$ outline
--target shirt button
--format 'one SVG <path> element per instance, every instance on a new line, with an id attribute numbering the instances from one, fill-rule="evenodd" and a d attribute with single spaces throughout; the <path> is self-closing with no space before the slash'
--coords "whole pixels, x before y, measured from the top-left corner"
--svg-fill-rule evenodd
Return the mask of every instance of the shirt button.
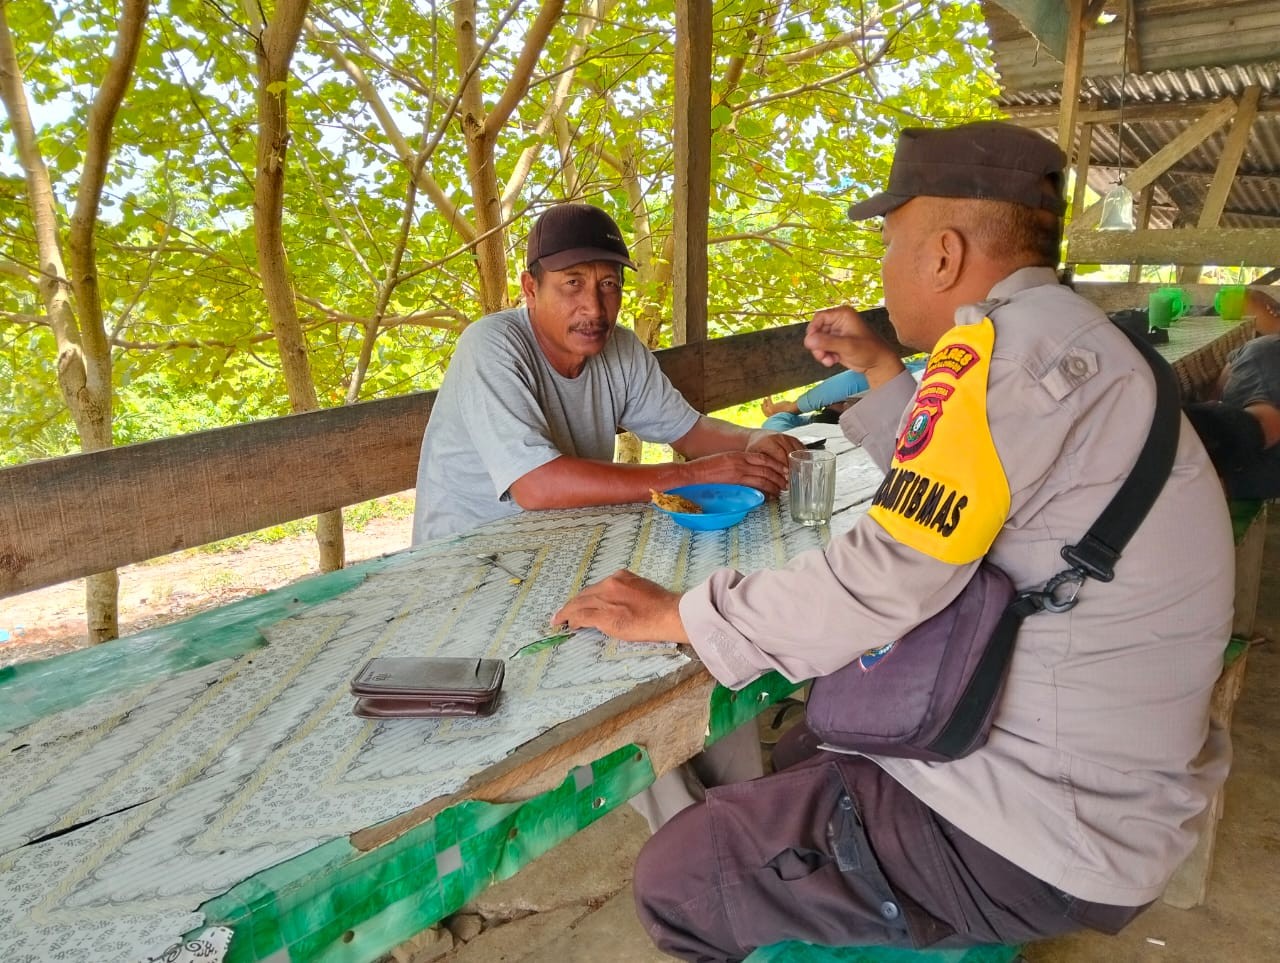
<path id="1" fill-rule="evenodd" d="M 890 921 L 895 920 L 900 916 L 900 910 L 897 904 L 891 901 L 885 901 L 880 906 L 880 912 L 883 918 Z"/>

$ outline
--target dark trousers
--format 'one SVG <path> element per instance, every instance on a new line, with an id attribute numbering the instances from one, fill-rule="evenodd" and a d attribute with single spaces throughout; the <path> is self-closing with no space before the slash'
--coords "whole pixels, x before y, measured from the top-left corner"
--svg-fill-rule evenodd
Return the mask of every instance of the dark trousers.
<path id="1" fill-rule="evenodd" d="M 637 860 L 634 887 L 639 918 L 659 949 L 682 960 L 709 962 L 743 960 L 754 948 L 790 939 L 831 946 L 882 945 L 947 948 L 985 943 L 1018 943 L 1087 927 L 1116 933 L 1146 907 L 1115 907 L 1078 900 L 1037 879 L 964 834 L 932 812 L 873 763 L 861 757 L 813 750 L 812 736 L 797 725 L 775 749 L 775 763 L 797 762 L 769 777 L 709 790 L 706 802 L 682 811 L 647 843 Z"/>

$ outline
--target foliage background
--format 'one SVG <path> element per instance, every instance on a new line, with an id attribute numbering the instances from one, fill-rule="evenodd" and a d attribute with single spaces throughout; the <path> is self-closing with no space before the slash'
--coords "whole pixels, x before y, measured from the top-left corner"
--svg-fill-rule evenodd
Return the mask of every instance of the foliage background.
<path id="1" fill-rule="evenodd" d="M 288 84 L 291 137 L 287 164 L 286 248 L 319 398 L 324 406 L 436 387 L 460 328 L 482 314 L 476 259 L 461 224 L 475 219 L 475 196 L 468 177 L 456 6 L 421 0 L 330 0 L 313 3 Z M 710 322 L 714 336 L 802 320 L 823 304 L 878 302 L 878 235 L 843 218 L 849 200 L 883 183 L 898 129 L 989 116 L 995 87 L 977 4 L 922 0 L 829 6 L 812 0 L 720 0 L 716 5 Z M 241 7 L 208 0 L 159 0 L 151 9 L 131 89 L 116 122 L 96 241 L 115 392 L 113 439 L 118 445 L 282 414 L 289 408 L 255 262 L 253 223 L 256 77 L 252 23 Z M 493 158 L 503 197 L 509 299 L 515 294 L 524 234 L 541 207 L 561 198 L 583 198 L 611 210 L 640 258 L 622 318 L 656 346 L 669 340 L 674 6 L 662 0 L 570 0 L 554 20 L 529 85 L 496 139 Z M 35 284 L 39 266 L 24 186 L 7 120 L 0 131 L 0 465 L 63 454 L 79 447 L 55 378 L 57 352 Z M 89 105 L 108 58 L 124 0 L 1 0 L 64 218 L 77 189 Z M 476 74 L 487 110 L 500 100 L 543 3 L 483 4 L 475 12 L 476 36 L 487 46 Z"/>

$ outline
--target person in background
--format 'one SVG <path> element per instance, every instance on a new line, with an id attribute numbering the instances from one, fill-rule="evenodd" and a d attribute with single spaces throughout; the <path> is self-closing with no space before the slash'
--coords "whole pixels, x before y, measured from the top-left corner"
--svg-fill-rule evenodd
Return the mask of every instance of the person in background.
<path id="1" fill-rule="evenodd" d="M 1204 448 L 1184 421 L 1171 473 L 1107 582 L 1089 581 L 1069 615 L 1041 613 L 1023 622 L 986 745 L 946 764 L 834 751 L 799 724 L 777 745 L 774 775 L 708 790 L 706 802 L 682 811 L 643 847 L 632 879 L 640 920 L 661 951 L 687 961 L 741 961 L 757 947 L 789 939 L 830 946 L 948 947 L 1025 941 L 1085 927 L 1116 933 L 1155 899 L 1192 848 L 1229 766 L 1229 739 L 1208 711 L 1232 621 L 1233 547 L 1228 512 Z M 745 574 L 724 568 L 682 595 L 623 571 L 585 589 L 554 617 L 630 640 L 689 642 L 718 681 L 736 690 L 772 668 L 795 680 L 825 675 L 893 642 L 956 599 L 985 556 L 1022 588 L 1038 588 L 1062 568 L 1060 549 L 1088 531 L 1134 465 L 1155 409 L 1155 377 L 1136 349 L 1100 310 L 1057 281 L 1065 157 L 1051 141 L 1016 125 L 987 121 L 944 130 L 906 130 L 899 140 L 886 191 L 850 208 L 854 220 L 883 215 L 885 305 L 899 342 L 932 354 L 918 388 L 895 352 L 851 307 L 819 311 L 804 340 L 818 361 L 865 372 L 871 389 L 841 417 L 841 430 L 888 471 L 870 509 L 849 532 L 777 569 Z"/>
<path id="2" fill-rule="evenodd" d="M 803 393 L 793 401 L 776 401 L 770 396 L 765 396 L 760 403 L 766 418 L 760 427 L 780 431 L 784 431 L 811 423 L 836 423 L 852 398 L 868 390 L 869 384 L 862 372 L 845 370 L 824 380 Z M 915 375 L 922 371 L 928 356 L 917 354 L 903 360 L 906 368 Z"/>
<path id="3" fill-rule="evenodd" d="M 1233 351 L 1218 379 L 1214 400 L 1184 406 L 1185 412 L 1202 439 L 1219 474 L 1228 497 L 1239 499 L 1268 499 L 1280 497 L 1280 333 L 1265 333 Z"/>
<path id="4" fill-rule="evenodd" d="M 1246 288 L 1244 313 L 1255 317 L 1255 333 L 1259 335 L 1280 334 L 1280 302 L 1273 296 L 1257 287 Z"/>

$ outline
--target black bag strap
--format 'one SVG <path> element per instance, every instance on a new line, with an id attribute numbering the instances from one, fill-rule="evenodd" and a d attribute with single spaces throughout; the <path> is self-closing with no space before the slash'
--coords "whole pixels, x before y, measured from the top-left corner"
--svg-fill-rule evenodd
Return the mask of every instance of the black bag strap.
<path id="1" fill-rule="evenodd" d="M 1149 434 L 1133 469 L 1104 511 L 1079 543 L 1066 546 L 1060 551 L 1064 559 L 1100 581 L 1110 581 L 1114 575 L 1114 564 L 1156 500 L 1170 474 L 1175 457 L 1180 429 L 1179 391 L 1176 377 L 1170 365 L 1144 340 L 1120 327 L 1149 364 L 1155 378 L 1157 392 L 1155 412 Z"/>
<path id="2" fill-rule="evenodd" d="M 1061 556 L 1072 566 L 1050 579 L 1042 589 L 1020 593 L 1015 603 L 1027 610 L 1024 614 L 1042 610 L 1061 612 L 1072 608 L 1084 579 L 1090 577 L 1105 582 L 1114 578 L 1114 565 L 1161 492 L 1171 472 L 1176 453 L 1181 424 L 1178 383 L 1171 366 L 1149 343 L 1120 327 L 1151 368 L 1156 384 L 1156 402 L 1150 430 L 1133 468 L 1105 509 L 1079 543 L 1062 547 Z"/>

